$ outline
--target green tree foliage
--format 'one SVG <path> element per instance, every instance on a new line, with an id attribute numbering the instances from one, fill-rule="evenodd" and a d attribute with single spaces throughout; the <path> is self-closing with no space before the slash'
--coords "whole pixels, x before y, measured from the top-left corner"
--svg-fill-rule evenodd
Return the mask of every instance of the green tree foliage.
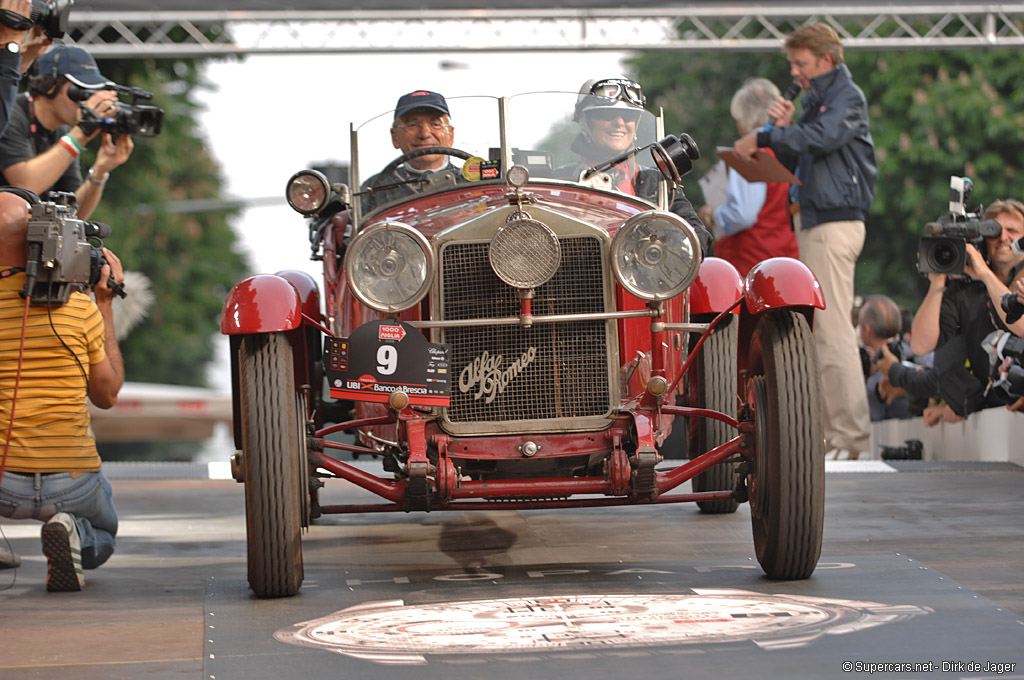
<path id="1" fill-rule="evenodd" d="M 198 127 L 198 105 L 193 95 L 204 86 L 198 60 L 134 60 L 98 61 L 103 75 L 120 84 L 137 86 L 154 93 L 153 101 L 138 103 L 155 105 L 165 110 L 162 134 L 155 138 L 135 138 L 135 150 L 127 163 L 116 169 L 106 187 L 103 199 L 91 219 L 110 224 L 114 234 L 104 242 L 120 257 L 125 269 L 144 272 L 152 281 L 155 300 L 147 319 L 121 344 L 128 380 L 201 386 L 205 384 L 206 366 L 213 356 L 212 339 L 218 331 L 220 310 L 227 290 L 248 271 L 244 257 L 240 254 L 228 219 L 238 211 L 231 209 L 190 212 L 169 210 L 168 202 L 220 197 L 222 184 L 218 166 L 208 152 L 202 132 Z M 91 153 L 82 166 L 87 168 L 91 162 Z"/>
<path id="2" fill-rule="evenodd" d="M 857 52 L 846 50 L 846 61 L 869 103 L 879 168 L 875 198 L 867 224 L 867 241 L 857 269 L 857 293 L 884 293 L 915 310 L 926 283 L 916 270 L 917 243 L 925 224 L 947 211 L 950 175 L 968 175 L 976 184 L 970 207 L 1024 194 L 1017 177 L 1019 160 L 1024 152 L 1024 74 L 1019 67 L 1019 51 L 1009 50 L 968 51 Z M 791 80 L 787 61 L 782 53 L 721 53 L 670 55 L 660 53 L 640 55 L 630 61 L 648 96 L 649 108 L 663 106 L 669 131 L 690 132 L 702 150 L 702 159 L 685 181 L 687 193 L 696 205 L 703 201 L 696 180 L 714 164 L 714 146 L 733 144 L 737 134 L 728 108 L 732 95 L 747 77 L 766 76 L 784 89 Z"/>

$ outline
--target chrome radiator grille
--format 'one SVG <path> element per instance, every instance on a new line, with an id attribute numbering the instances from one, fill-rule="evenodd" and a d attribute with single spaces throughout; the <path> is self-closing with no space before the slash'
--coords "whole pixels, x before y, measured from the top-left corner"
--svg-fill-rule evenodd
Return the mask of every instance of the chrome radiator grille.
<path id="1" fill-rule="evenodd" d="M 445 329 L 443 341 L 452 344 L 452 398 L 447 420 L 456 423 L 565 419 L 604 415 L 610 407 L 608 364 L 609 323 L 604 321 L 580 321 L 565 323 L 537 324 L 530 328 L 503 326 Z M 453 243 L 442 249 L 441 263 L 443 319 L 450 320 L 519 316 L 520 304 L 515 289 L 498 279 L 488 263 L 488 243 Z M 603 298 L 605 261 L 598 238 L 580 237 L 561 238 L 562 262 L 552 279 L 537 289 L 531 305 L 534 315 L 606 312 Z"/>

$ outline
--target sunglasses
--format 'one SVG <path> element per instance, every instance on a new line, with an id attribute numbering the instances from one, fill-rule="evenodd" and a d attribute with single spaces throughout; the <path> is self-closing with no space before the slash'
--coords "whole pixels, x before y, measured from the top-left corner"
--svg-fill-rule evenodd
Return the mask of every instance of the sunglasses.
<path id="1" fill-rule="evenodd" d="M 641 86 L 635 82 L 627 79 L 605 79 L 597 82 L 590 88 L 590 94 L 615 101 L 623 100 L 641 107 L 645 107 L 645 99 Z"/>

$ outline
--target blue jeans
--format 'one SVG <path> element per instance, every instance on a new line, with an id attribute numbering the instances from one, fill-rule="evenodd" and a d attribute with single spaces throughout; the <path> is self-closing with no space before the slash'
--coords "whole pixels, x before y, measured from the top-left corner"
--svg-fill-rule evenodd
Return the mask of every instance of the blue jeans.
<path id="1" fill-rule="evenodd" d="M 104 563 L 114 552 L 118 520 L 113 500 L 111 485 L 102 472 L 87 472 L 74 477 L 68 472 L 45 474 L 17 473 L 4 471 L 0 487 L 0 516 L 11 519 L 35 519 L 45 522 L 58 512 L 71 513 L 75 518 L 82 542 L 82 566 L 86 569 L 93 569 Z"/>

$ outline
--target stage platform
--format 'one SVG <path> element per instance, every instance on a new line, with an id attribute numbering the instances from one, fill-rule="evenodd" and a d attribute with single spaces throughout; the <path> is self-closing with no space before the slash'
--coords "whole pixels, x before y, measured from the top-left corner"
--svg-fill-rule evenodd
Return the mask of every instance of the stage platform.
<path id="1" fill-rule="evenodd" d="M 82 593 L 46 593 L 38 523 L 1 522 L 4 533 L 24 561 L 21 569 L 0 571 L 0 604 L 7 615 L 0 626 L 0 675 L 4 680 L 142 678 L 528 678 L 711 677 L 718 674 L 797 678 L 883 677 L 1024 678 L 1024 469 L 1009 463 L 901 462 L 864 461 L 828 463 L 824 552 L 815 575 L 806 581 L 776 582 L 763 578 L 754 558 L 747 507 L 730 516 L 705 516 L 689 505 L 589 509 L 332 516 L 318 520 L 305 537 L 306 582 L 296 598 L 262 601 L 251 596 L 245 581 L 243 486 L 192 470 L 178 478 L 167 465 L 160 476 L 119 466 L 108 466 L 122 520 L 117 553 L 106 566 L 89 573 Z M 360 491 L 335 481 L 325 489 L 325 502 L 362 502 Z"/>

